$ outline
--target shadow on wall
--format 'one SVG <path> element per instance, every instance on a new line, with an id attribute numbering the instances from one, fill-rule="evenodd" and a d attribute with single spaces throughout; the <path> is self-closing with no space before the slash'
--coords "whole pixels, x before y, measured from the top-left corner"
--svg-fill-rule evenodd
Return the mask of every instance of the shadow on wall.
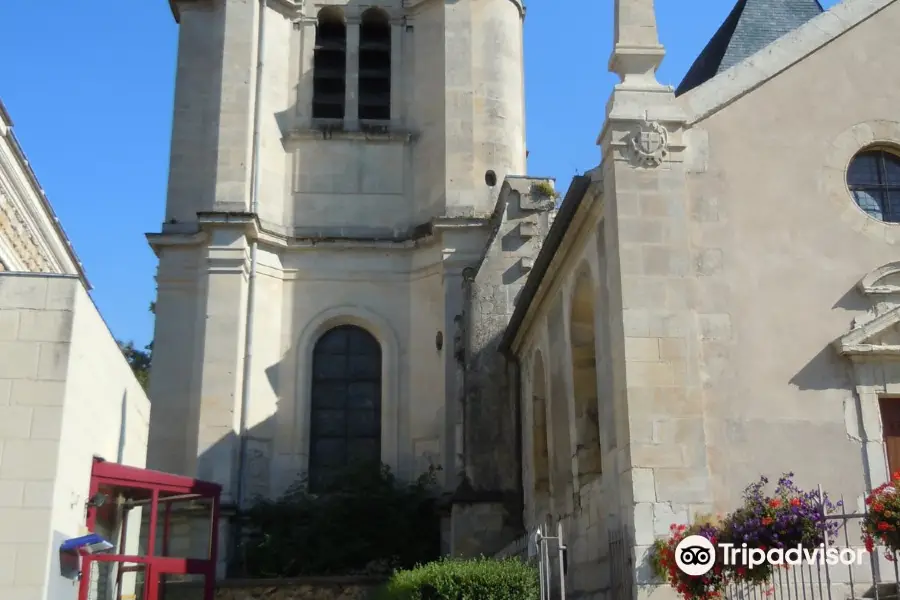
<path id="1" fill-rule="evenodd" d="M 396 99 L 392 97 L 393 78 L 396 74 L 392 69 L 392 25 L 387 14 L 378 6 L 355 0 L 341 6 L 327 6 L 318 11 L 318 25 L 309 27 L 309 32 L 316 36 L 313 68 L 294 81 L 294 73 L 289 74 L 296 103 L 281 111 L 264 115 L 262 125 L 265 136 L 266 119 L 273 118 L 290 163 L 291 192 L 284 210 L 294 215 L 293 221 L 303 229 L 302 234 L 317 237 L 368 235 L 407 237 L 413 234 L 416 224 L 438 214 L 420 217 L 407 199 L 412 197 L 407 169 L 417 172 L 407 161 L 416 159 L 405 146 L 416 142 L 387 141 L 398 133 L 391 119 L 391 104 L 402 103 L 410 94 L 423 95 L 426 88 L 410 90 L 405 77 L 399 82 L 404 88 Z M 347 195 L 358 195 L 366 207 L 372 207 L 369 196 L 376 195 L 387 209 L 371 223 L 335 223 L 335 213 L 357 214 L 359 209 L 343 201 Z M 347 55 L 358 54 L 358 73 L 347 73 Z M 305 166 L 300 181 L 293 165 L 298 151 Z M 355 106 L 345 101 L 347 87 L 356 87 Z M 317 144 L 314 151 L 310 141 L 333 138 L 335 146 Z M 361 14 L 358 47 L 351 32 Z M 358 145 L 359 135 L 382 144 Z M 414 113 L 405 117 L 407 124 L 417 120 Z M 412 107 L 407 103 L 399 112 L 408 113 Z M 410 24 L 403 27 L 403 36 L 414 27 Z M 332 196 L 324 206 L 320 196 Z M 347 27 L 347 16 L 355 21 Z M 329 208 L 331 214 L 326 218 L 324 211 Z"/>
<path id="2" fill-rule="evenodd" d="M 822 349 L 790 379 L 790 383 L 802 391 L 821 391 L 838 389 L 847 391 L 852 393 L 855 389 L 852 372 L 852 366 L 850 362 L 838 354 L 830 343 Z M 833 309 L 839 309 L 846 314 L 847 320 L 846 329 L 835 332 L 833 337 L 836 338 L 850 330 L 853 317 L 870 308 L 870 304 L 855 286 L 834 303 Z"/>

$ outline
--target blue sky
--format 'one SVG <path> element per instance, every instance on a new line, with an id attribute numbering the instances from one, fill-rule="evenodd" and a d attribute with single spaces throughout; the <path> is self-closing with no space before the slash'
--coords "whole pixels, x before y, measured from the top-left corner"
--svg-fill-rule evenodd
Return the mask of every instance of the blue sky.
<path id="1" fill-rule="evenodd" d="M 0 22 L 5 24 L 0 41 L 0 55 L 7 57 L 0 78 L 0 94 L 16 125 L 14 130 L 81 259 L 94 288 L 93 297 L 116 337 L 144 344 L 152 337 L 153 319 L 147 308 L 155 295 L 154 276 L 157 262 L 143 235 L 159 229 L 164 210 L 178 29 L 164 0 L 137 0 L 101 3 L 55 2 L 49 11 L 46 3 L 28 0 L 0 1 Z M 606 71 L 612 43 L 613 0 L 530 0 L 525 26 L 525 45 L 529 164 L 529 174 L 557 177 L 562 188 L 573 175 L 596 166 L 600 156 L 595 144 L 614 77 Z M 675 86 L 733 6 L 734 0 L 656 0 L 661 39 L 668 52 L 658 77 Z M 822 5 L 829 8 L 837 0 L 826 0 Z"/>

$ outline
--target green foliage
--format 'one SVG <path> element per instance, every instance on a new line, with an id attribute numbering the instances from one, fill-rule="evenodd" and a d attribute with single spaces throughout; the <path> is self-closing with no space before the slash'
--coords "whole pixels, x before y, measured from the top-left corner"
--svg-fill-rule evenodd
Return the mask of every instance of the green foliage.
<path id="1" fill-rule="evenodd" d="M 137 349 L 132 341 L 125 343 L 118 341 L 119 347 L 132 370 L 136 378 L 146 392 L 149 384 L 149 376 L 152 360 L 152 342 L 146 346 L 144 350 Z"/>
<path id="2" fill-rule="evenodd" d="M 131 368 L 136 378 L 146 393 L 149 386 L 149 377 L 152 360 L 152 355 L 153 341 L 146 345 L 142 351 L 136 348 L 133 341 L 123 342 L 117 340 L 117 343 L 126 360 Z M 149 306 L 149 312 L 155 315 L 155 302 L 151 302 Z"/>
<path id="3" fill-rule="evenodd" d="M 411 570 L 396 572 L 380 592 L 377 600 L 536 600 L 540 594 L 538 573 L 536 568 L 517 559 L 498 560 L 481 558 L 468 560 L 446 559 L 419 566 Z"/>
<path id="4" fill-rule="evenodd" d="M 386 465 L 354 465 L 341 474 L 320 494 L 308 494 L 305 481 L 297 482 L 278 500 L 258 499 L 245 516 L 246 535 L 240 553 L 243 564 L 237 568 L 247 577 L 293 577 L 305 575 L 368 574 L 387 574 L 398 568 L 409 568 L 421 562 L 436 559 L 440 554 L 440 520 L 433 491 L 436 469 L 431 469 L 412 483 L 399 482 Z"/>
<path id="5" fill-rule="evenodd" d="M 538 181 L 532 184 L 530 191 L 533 195 L 545 198 L 555 199 L 559 197 L 559 195 L 549 181 Z"/>

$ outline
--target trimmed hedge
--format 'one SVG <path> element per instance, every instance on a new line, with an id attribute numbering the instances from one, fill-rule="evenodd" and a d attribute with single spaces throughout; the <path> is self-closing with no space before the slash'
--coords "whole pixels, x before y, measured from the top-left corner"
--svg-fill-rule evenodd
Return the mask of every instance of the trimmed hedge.
<path id="1" fill-rule="evenodd" d="M 429 563 L 410 570 L 396 572 L 377 597 L 381 600 L 536 600 L 540 597 L 538 569 L 514 558 L 502 560 L 480 558 L 467 560 L 455 559 L 445 559 Z"/>

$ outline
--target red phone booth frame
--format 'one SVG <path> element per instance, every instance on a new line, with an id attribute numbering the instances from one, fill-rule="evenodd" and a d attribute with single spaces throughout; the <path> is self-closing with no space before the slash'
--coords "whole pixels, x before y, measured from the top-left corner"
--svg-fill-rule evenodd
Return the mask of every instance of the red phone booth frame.
<path id="1" fill-rule="evenodd" d="M 83 555 L 78 600 L 89 600 L 91 567 L 94 562 L 120 563 L 119 581 L 124 570 L 137 570 L 123 565 L 132 564 L 145 573 L 142 600 L 164 600 L 160 590 L 160 578 L 166 575 L 204 575 L 203 600 L 213 600 L 215 589 L 221 486 L 211 482 L 108 462 L 95 458 L 92 468 L 89 499 L 104 491 L 118 488 L 132 492 L 141 491 L 149 503 L 150 511 L 145 553 L 140 555 L 112 554 Z M 170 535 L 171 501 L 188 499 L 205 500 L 211 504 L 209 551 L 206 559 L 196 559 L 167 557 Z M 98 507 L 88 504 L 86 525 L 89 532 L 95 532 Z M 127 520 L 122 523 L 118 551 L 124 551 L 127 528 Z M 160 516 L 162 516 L 162 553 L 158 556 L 156 545 Z M 164 508 L 160 515 L 160 505 Z"/>

